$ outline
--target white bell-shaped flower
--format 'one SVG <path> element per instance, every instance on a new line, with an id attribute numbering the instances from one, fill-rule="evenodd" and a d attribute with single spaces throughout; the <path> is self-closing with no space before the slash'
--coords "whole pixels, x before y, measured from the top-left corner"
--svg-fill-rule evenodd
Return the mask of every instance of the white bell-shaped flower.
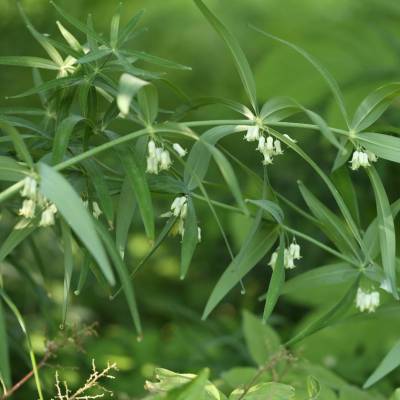
<path id="1" fill-rule="evenodd" d="M 179 143 L 174 143 L 172 147 L 178 155 L 179 157 L 183 157 L 187 154 L 187 150 L 182 147 Z"/>
<path id="2" fill-rule="evenodd" d="M 99 204 L 95 201 L 93 201 L 92 206 L 92 210 L 93 216 L 97 219 L 99 218 L 102 213 L 102 211 L 99 206 Z"/>
<path id="3" fill-rule="evenodd" d="M 158 161 L 155 155 L 149 155 L 147 158 L 147 163 L 146 172 L 154 174 L 158 174 L 159 170 L 158 169 Z"/>
<path id="4" fill-rule="evenodd" d="M 283 151 L 281 147 L 281 143 L 277 138 L 274 142 L 274 153 L 275 155 L 279 155 L 283 154 Z"/>
<path id="5" fill-rule="evenodd" d="M 26 177 L 24 180 L 24 184 L 23 188 L 20 193 L 22 197 L 25 197 L 30 199 L 34 199 L 36 198 L 37 190 L 37 182 L 34 178 L 30 177 Z"/>
<path id="6" fill-rule="evenodd" d="M 249 142 L 253 141 L 257 141 L 260 137 L 259 127 L 257 125 L 253 125 L 248 127 L 247 132 L 244 138 L 245 140 Z"/>
<path id="7" fill-rule="evenodd" d="M 57 211 L 57 209 L 54 204 L 51 204 L 42 212 L 41 217 L 39 224 L 39 226 L 44 227 L 46 227 L 54 225 L 55 221 L 55 215 Z"/>
<path id="8" fill-rule="evenodd" d="M 172 163 L 168 150 L 162 150 L 160 154 L 160 162 L 159 160 L 160 166 L 160 170 L 168 170 L 170 167 Z"/>
<path id="9" fill-rule="evenodd" d="M 186 213 L 186 207 L 187 200 L 186 196 L 182 196 L 180 197 L 176 197 L 171 205 L 171 210 L 174 216 L 177 217 L 181 216 L 183 210 L 183 213 Z"/>
<path id="10" fill-rule="evenodd" d="M 375 311 L 376 309 L 380 304 L 380 296 L 379 292 L 375 291 L 366 291 L 361 288 L 358 288 L 356 298 L 356 307 L 362 312 L 366 311 L 370 313 Z"/>
<path id="11" fill-rule="evenodd" d="M 271 256 L 270 260 L 268 264 L 273 270 L 275 267 L 278 255 L 278 254 L 276 251 L 272 253 Z"/>
<path id="12" fill-rule="evenodd" d="M 22 206 L 19 211 L 18 214 L 23 217 L 29 219 L 33 218 L 35 216 L 35 212 L 36 204 L 34 200 L 30 199 L 26 199 L 25 201 L 24 199 Z"/>

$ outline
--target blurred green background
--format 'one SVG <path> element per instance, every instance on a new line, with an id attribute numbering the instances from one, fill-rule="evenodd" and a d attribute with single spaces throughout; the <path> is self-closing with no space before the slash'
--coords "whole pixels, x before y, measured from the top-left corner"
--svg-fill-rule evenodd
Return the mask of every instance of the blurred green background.
<path id="1" fill-rule="evenodd" d="M 55 367 L 72 385 L 79 384 L 90 368 L 90 359 L 95 358 L 100 368 L 109 360 L 118 362 L 120 373 L 113 387 L 121 400 L 142 395 L 144 379 L 151 377 L 155 364 L 178 371 L 194 372 L 208 365 L 214 377 L 229 367 L 251 363 L 241 340 L 240 323 L 242 306 L 259 314 L 264 306 L 256 298 L 266 290 L 268 281 L 267 260 L 245 279 L 246 295 L 240 296 L 240 288 L 236 288 L 206 323 L 199 320 L 202 310 L 215 282 L 229 262 L 229 256 L 210 213 L 203 204 L 199 204 L 199 217 L 204 239 L 197 251 L 187 280 L 179 281 L 179 242 L 171 237 L 137 276 L 135 287 L 144 325 L 144 338 L 140 343 L 136 340 L 125 303 L 121 298 L 111 302 L 95 280 L 90 280 L 79 297 L 73 297 L 69 316 L 70 326 L 98 321 L 98 336 L 87 338 L 84 354 L 72 349 L 62 351 L 43 375 L 49 390 L 54 380 Z M 291 50 L 252 31 L 248 23 L 302 46 L 317 58 L 339 80 L 350 114 L 369 91 L 385 83 L 398 80 L 400 71 L 400 2 L 393 0 L 211 0 L 206 3 L 220 16 L 238 38 L 248 57 L 256 78 L 260 104 L 274 96 L 291 95 L 305 106 L 319 112 L 334 126 L 342 126 L 337 108 L 324 81 L 309 64 Z M 221 41 L 189 0 L 130 0 L 123 4 L 123 22 L 141 9 L 147 9 L 140 26 L 149 28 L 131 43 L 132 47 L 191 66 L 192 72 L 171 71 L 168 76 L 191 97 L 217 96 L 245 102 L 245 96 L 228 52 Z M 332 368 L 353 383 L 361 384 L 394 343 L 400 323 L 399 312 L 388 313 L 372 318 L 364 318 L 361 323 L 351 322 L 330 328 L 303 342 L 301 346 L 306 357 Z M 9 291 L 26 317 L 39 355 L 43 348 L 43 339 L 55 335 L 61 315 L 63 261 L 55 237 L 44 233 L 34 238 L 42 253 L 48 275 L 46 286 L 47 294 L 39 293 L 24 283 L 22 270 L 32 268 L 33 259 L 30 244 L 26 242 L 14 252 L 12 261 L 17 268 L 2 265 Z M 43 51 L 31 37 L 18 13 L 15 0 L 0 0 L 0 55 L 44 55 Z M 295 180 L 302 178 L 321 199 L 330 204 L 329 196 L 307 167 L 291 154 L 278 161 L 271 172 L 272 185 L 304 208 Z M 286 338 L 299 321 L 310 316 L 320 302 L 330 298 L 331 292 L 299 293 L 294 297 L 281 299 L 273 319 L 275 327 Z M 83 21 L 92 12 L 97 31 L 108 33 L 110 19 L 119 2 L 112 0 L 58 0 L 58 4 Z M 20 93 L 33 85 L 30 70 L 1 66 L 0 71 L 0 106 L 36 104 L 37 99 L 5 100 L 4 96 Z M 26 0 L 21 3 L 37 29 L 52 36 L 59 36 L 55 22 L 61 18 L 47 0 Z M 290 131 L 327 171 L 335 156 L 330 146 L 314 133 Z M 129 240 L 128 253 L 130 265 L 134 265 L 150 248 L 137 219 Z M 29 371 L 28 362 L 19 345 L 17 323 L 11 317 L 8 325 L 13 328 L 12 359 L 14 380 Z M 361 216 L 364 228 L 375 213 L 373 197 L 361 177 L 354 180 L 361 203 Z M 227 213 L 220 213 L 230 240 L 239 247 L 243 233 L 244 219 Z M 230 140 L 226 145 L 251 168 L 261 173 L 260 160 L 255 157 L 251 147 Z M 326 264 L 332 260 L 315 248 L 302 243 L 304 257 L 300 266 L 304 270 Z M 380 166 L 390 198 L 393 202 L 399 196 L 399 176 L 382 161 Z M 164 108 L 177 106 L 180 100 L 165 89 L 161 95 Z M 48 308 L 51 318 L 44 318 L 38 305 L 48 294 L 55 305 Z M 384 117 L 382 124 L 396 125 L 399 121 L 396 104 Z M 393 374 L 381 384 L 383 391 L 400 384 L 400 379 Z M 14 397 L 19 399 L 34 398 L 32 382 Z M 157 213 L 165 212 L 172 198 L 164 196 L 157 205 Z M 289 213 L 290 226 L 303 229 L 302 221 Z M 207 118 L 208 108 L 193 112 L 193 119 Z M 1 238 L 6 236 L 10 227 L 4 219 L 0 228 Z M 241 184 L 245 194 L 251 184 L 243 177 Z M 227 202 L 232 201 L 221 188 Z M 307 228 L 314 236 L 319 233 Z"/>

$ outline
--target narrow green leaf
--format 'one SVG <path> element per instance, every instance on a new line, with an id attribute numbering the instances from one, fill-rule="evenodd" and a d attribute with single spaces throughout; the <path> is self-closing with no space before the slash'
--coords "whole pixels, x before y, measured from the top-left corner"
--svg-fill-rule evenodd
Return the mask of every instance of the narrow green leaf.
<path id="1" fill-rule="evenodd" d="M 375 370 L 369 377 L 364 384 L 363 387 L 365 389 L 369 388 L 399 366 L 400 364 L 400 341 L 398 341 L 387 354 Z"/>
<path id="2" fill-rule="evenodd" d="M 226 126 L 220 126 L 211 128 L 201 135 L 199 139 L 192 147 L 185 164 L 184 175 L 184 181 L 189 191 L 191 191 L 197 187 L 199 182 L 203 181 L 208 169 L 211 157 L 211 154 L 209 148 L 206 144 L 213 146 L 221 139 L 228 135 L 239 132 L 244 131 L 247 127 L 238 125 L 230 125 Z"/>
<path id="3" fill-rule="evenodd" d="M 18 245 L 35 231 L 36 226 L 29 226 L 23 229 L 17 229 L 13 228 L 11 232 L 1 245 L 0 250 L 0 262 L 4 261 L 4 260 Z"/>
<path id="4" fill-rule="evenodd" d="M 79 276 L 78 283 L 74 292 L 74 293 L 77 297 L 81 292 L 86 282 L 90 266 L 91 260 L 89 253 L 85 248 L 84 251 L 84 257 Z"/>
<path id="5" fill-rule="evenodd" d="M 72 33 L 71 33 L 58 21 L 56 21 L 57 27 L 59 28 L 60 32 L 64 38 L 71 48 L 77 52 L 83 52 L 83 49 L 79 42 Z"/>
<path id="6" fill-rule="evenodd" d="M 130 183 L 138 204 L 140 212 L 146 232 L 146 233 L 150 239 L 154 239 L 154 213 L 150 191 L 147 183 L 144 169 L 136 161 L 133 154 L 129 149 L 123 148 L 120 146 L 117 150 L 119 157 L 121 158 L 122 164 Z"/>
<path id="7" fill-rule="evenodd" d="M 73 267 L 72 239 L 72 236 L 70 228 L 65 221 L 61 220 L 61 231 L 63 243 L 64 257 L 64 292 L 63 299 L 62 316 L 61 329 L 64 329 L 66 321 L 68 306 L 70 290 Z"/>
<path id="8" fill-rule="evenodd" d="M 86 208 L 85 208 L 81 199 L 66 179 L 62 175 L 46 164 L 39 163 L 40 187 L 43 195 L 55 204 L 60 213 L 97 262 L 102 272 L 110 284 L 114 284 L 114 276 L 106 254 L 93 225 L 93 219 Z"/>
<path id="9" fill-rule="evenodd" d="M 153 55 L 142 51 L 130 50 L 128 54 L 136 57 L 139 59 L 155 65 L 161 66 L 167 68 L 181 70 L 188 70 L 188 71 L 192 70 L 192 68 L 188 66 L 184 65 Z"/>
<path id="10" fill-rule="evenodd" d="M 0 59 L 0 65 L 18 66 L 23 67 L 28 67 L 44 69 L 51 70 L 59 70 L 59 66 L 51 60 L 46 59 L 37 57 L 23 56 L 2 56 Z"/>
<path id="11" fill-rule="evenodd" d="M 303 49 L 296 45 L 266 32 L 254 26 L 249 26 L 253 29 L 263 35 L 279 42 L 291 48 L 300 54 L 308 61 L 312 64 L 315 69 L 319 72 L 330 88 L 338 104 L 339 108 L 346 123 L 349 127 L 348 116 L 344 101 L 343 96 L 338 85 L 336 81 L 325 67 L 324 67 L 312 56 Z"/>
<path id="12" fill-rule="evenodd" d="M 186 275 L 192 259 L 193 255 L 198 243 L 198 228 L 196 215 L 194 206 L 193 201 L 189 196 L 187 202 L 187 214 L 184 223 L 184 232 L 182 240 L 181 253 L 181 261 L 180 278 L 184 279 Z"/>
<path id="13" fill-rule="evenodd" d="M 246 199 L 246 202 L 253 204 L 265 211 L 273 217 L 279 224 L 283 223 L 284 218 L 284 214 L 282 209 L 277 204 L 272 201 L 268 200 L 256 200 Z"/>
<path id="14" fill-rule="evenodd" d="M 239 207 L 242 209 L 245 214 L 248 214 L 248 210 L 244 201 L 239 182 L 233 169 L 229 161 L 219 149 L 207 143 L 205 143 L 219 168 L 219 169 L 227 184 Z"/>
<path id="15" fill-rule="evenodd" d="M 246 310 L 243 310 L 242 328 L 247 348 L 254 362 L 260 367 L 266 364 L 271 357 L 275 355 L 279 350 L 281 345 L 279 337 L 273 329 L 267 325 L 263 324 L 261 320 L 251 313 Z"/>
<path id="16" fill-rule="evenodd" d="M 260 118 L 262 118 L 265 122 L 267 124 L 281 121 L 294 114 L 299 112 L 300 110 L 298 103 L 288 97 L 275 97 L 268 100 L 262 107 L 260 114 Z"/>
<path id="17" fill-rule="evenodd" d="M 9 355 L 9 350 L 8 343 L 6 326 L 4 310 L 1 301 L 0 304 L 0 377 L 8 390 L 11 386 L 11 375 Z"/>
<path id="18" fill-rule="evenodd" d="M 286 346 L 292 345 L 300 341 L 306 337 L 330 325 L 341 318 L 350 308 L 354 301 L 355 297 L 359 284 L 360 275 L 359 275 L 349 289 L 347 289 L 343 297 L 339 300 L 337 304 L 330 308 L 323 314 L 312 321 L 296 335 L 286 343 Z"/>
<path id="19" fill-rule="evenodd" d="M 126 175 L 122 184 L 121 191 L 119 198 L 118 205 L 116 212 L 116 246 L 120 254 L 122 259 L 124 259 L 125 250 L 129 231 L 137 205 L 134 192 L 127 176 Z"/>
<path id="20" fill-rule="evenodd" d="M 218 281 L 211 294 L 207 302 L 202 318 L 206 319 L 211 312 L 234 286 L 238 284 L 241 279 L 262 259 L 275 242 L 277 238 L 277 228 L 270 227 L 266 230 L 264 226 L 260 225 L 260 219 L 257 218 L 246 239 L 241 249 L 237 255 L 226 269 Z"/>
<path id="21" fill-rule="evenodd" d="M 16 161 L 12 157 L 0 156 L 0 181 L 9 181 L 14 182 L 18 181 L 22 179 L 26 176 L 27 170 L 21 165 Z"/>
<path id="22" fill-rule="evenodd" d="M 352 267 L 345 263 L 335 263 L 316 268 L 313 269 L 300 274 L 285 282 L 282 290 L 282 294 L 287 294 L 299 292 L 306 292 L 316 287 L 322 287 L 342 284 L 354 280 L 359 273 L 359 272 L 356 268 Z"/>
<path id="23" fill-rule="evenodd" d="M 139 336 L 142 336 L 142 331 L 140 319 L 135 297 L 132 283 L 131 283 L 128 271 L 115 245 L 108 231 L 99 221 L 95 221 L 96 229 L 104 244 L 107 250 L 109 255 L 112 260 L 118 274 L 127 302 L 134 324 L 136 330 Z"/>
<path id="24" fill-rule="evenodd" d="M 233 57 L 237 69 L 243 85 L 248 96 L 254 111 L 257 112 L 258 109 L 256 91 L 256 87 L 251 69 L 244 53 L 235 37 L 230 32 L 220 21 L 207 7 L 201 0 L 194 0 L 194 2 L 228 47 Z"/>
<path id="25" fill-rule="evenodd" d="M 304 199 L 310 210 L 320 223 L 320 227 L 328 238 L 333 242 L 338 249 L 346 254 L 358 257 L 359 253 L 357 245 L 347 227 L 341 219 L 330 210 L 320 201 L 305 187 L 303 183 L 298 181 L 300 191 Z"/>
<path id="26" fill-rule="evenodd" d="M 263 315 L 263 323 L 266 323 L 268 319 L 271 315 L 280 295 L 282 288 L 284 284 L 285 278 L 284 256 L 285 244 L 284 234 L 281 232 L 280 238 L 280 242 L 278 250 L 278 254 L 266 295 L 266 298 Z"/>
<path id="27" fill-rule="evenodd" d="M 373 124 L 386 110 L 396 97 L 397 98 L 400 94 L 400 83 L 392 83 L 381 87 L 371 93 L 364 99 L 355 112 L 351 125 L 351 129 L 357 132 L 364 130 Z"/>
<path id="28" fill-rule="evenodd" d="M 397 291 L 395 257 L 396 259 L 396 241 L 394 223 L 390 205 L 387 195 L 381 180 L 377 172 L 373 166 L 366 169 L 366 170 L 371 182 L 372 187 L 374 192 L 377 210 L 379 233 L 379 237 L 382 261 L 382 262 L 386 277 L 390 283 L 393 295 L 397 300 L 399 297 Z"/>
<path id="29" fill-rule="evenodd" d="M 20 326 L 20 327 L 26 338 L 31 363 L 37 391 L 38 392 L 39 400 L 44 400 L 42 392 L 41 382 L 40 381 L 36 359 L 32 346 L 30 336 L 28 331 L 24 320 L 21 314 L 16 306 L 6 293 L 0 287 L 0 295 L 4 301 L 13 313 L 15 316 Z"/>
<path id="30" fill-rule="evenodd" d="M 118 6 L 117 11 L 113 16 L 111 21 L 110 28 L 110 42 L 111 48 L 115 48 L 117 46 L 119 33 L 120 26 L 121 8 L 121 2 Z"/>
<path id="31" fill-rule="evenodd" d="M 158 112 L 158 93 L 156 87 L 150 84 L 142 87 L 138 92 L 138 102 L 140 113 L 140 118 L 144 121 L 145 125 L 149 125 L 153 124 L 157 116 Z"/>
<path id="32" fill-rule="evenodd" d="M 129 38 L 140 19 L 144 13 L 144 10 L 140 10 L 139 12 L 132 17 L 129 21 L 121 30 L 118 41 L 118 44 L 124 44 L 125 41 Z"/>
<path id="33" fill-rule="evenodd" d="M 33 169 L 34 165 L 34 162 L 24 141 L 17 129 L 4 120 L 0 119 L 0 129 L 5 133 L 11 138 L 18 156 L 21 160 L 27 163 L 29 167 Z"/>
<path id="34" fill-rule="evenodd" d="M 374 153 L 379 157 L 387 160 L 395 162 L 400 163 L 400 138 L 388 135 L 377 133 L 368 133 L 360 133 L 356 138 L 358 142 L 368 150 Z"/>
<path id="35" fill-rule="evenodd" d="M 80 64 L 86 64 L 103 58 L 111 54 L 112 50 L 107 48 L 105 49 L 101 48 L 101 49 L 91 51 L 78 59 L 77 58 L 77 63 Z"/>
<path id="36" fill-rule="evenodd" d="M 83 163 L 88 173 L 90 178 L 90 182 L 93 186 L 95 190 L 101 209 L 104 213 L 106 217 L 110 227 L 113 227 L 114 219 L 114 209 L 113 202 L 108 184 L 103 171 L 96 163 L 94 160 L 87 160 L 83 162 Z"/>
<path id="37" fill-rule="evenodd" d="M 70 139 L 72 133 L 74 129 L 79 122 L 84 119 L 80 116 L 76 115 L 72 115 L 64 119 L 58 126 L 56 130 L 53 143 L 52 154 L 52 161 L 53 165 L 60 163 L 64 158 Z"/>

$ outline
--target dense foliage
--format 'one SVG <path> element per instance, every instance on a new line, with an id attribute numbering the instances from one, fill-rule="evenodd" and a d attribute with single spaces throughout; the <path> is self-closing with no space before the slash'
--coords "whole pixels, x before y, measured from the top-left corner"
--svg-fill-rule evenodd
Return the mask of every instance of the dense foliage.
<path id="1" fill-rule="evenodd" d="M 154 329 L 142 329 L 141 304 L 147 309 L 144 325 L 155 315 L 181 314 L 186 321 L 168 333 L 172 355 L 165 351 L 166 364 L 180 373 L 158 368 L 145 385 L 149 399 L 365 399 L 396 398 L 397 380 L 385 377 L 399 365 L 399 345 L 396 337 L 398 300 L 395 218 L 400 210 L 400 201 L 390 202 L 378 169 L 400 161 L 398 129 L 381 118 L 400 93 L 400 83 L 387 83 L 370 92 L 350 114 L 336 80 L 312 55 L 297 46 L 251 25 L 252 35 L 288 48 L 307 61 L 325 83 L 338 109 L 334 128 L 316 111 L 287 96 L 259 99 L 251 68 L 237 40 L 201 0 L 193 1 L 230 51 L 249 105 L 221 97 L 188 95 L 168 78 L 168 69 L 194 74 L 189 67 L 131 47 L 142 32 L 138 25 L 142 12 L 135 14 L 124 26 L 120 23 L 122 8 L 112 17 L 109 35 L 98 34 L 90 16 L 85 24 L 53 3 L 62 21 L 57 21 L 59 36 L 42 34 L 34 27 L 21 7 L 20 12 L 29 31 L 48 56 L 0 56 L 0 65 L 32 68 L 34 87 L 7 100 L 38 96 L 40 104 L 2 107 L 0 111 L 1 148 L 0 167 L 2 222 L 0 312 L 0 368 L 4 397 L 18 396 L 25 381 L 34 382 L 38 398 L 75 399 L 107 395 L 102 379 L 119 381 L 116 365 L 131 367 L 130 352 L 147 361 L 150 353 L 163 352 L 164 338 Z M 97 319 L 68 311 L 73 294 L 91 303 L 111 301 L 106 310 L 99 307 L 102 320 L 124 321 L 112 329 L 125 331 L 129 314 L 139 342 L 133 344 L 130 332 L 123 341 L 96 335 L 95 327 L 82 324 Z M 190 285 L 186 296 L 198 305 L 197 290 L 201 285 L 192 264 L 201 269 L 201 260 L 212 259 L 213 273 L 222 272 L 204 306 L 203 321 L 215 310 L 223 315 L 218 323 L 204 322 L 178 298 L 176 288 Z M 261 320 L 245 310 L 240 335 L 238 331 L 239 315 L 219 304 L 236 288 L 264 302 Z M 60 379 L 69 381 L 67 363 L 76 348 L 98 354 L 86 381 L 63 385 Z M 373 351 L 373 363 L 353 368 L 360 348 L 383 349 L 386 357 Z M 246 288 L 245 276 L 258 265 L 263 265 L 260 290 Z M 26 322 L 38 309 L 46 343 L 39 345 L 34 326 Z M 61 259 L 64 266 L 63 290 L 50 287 Z M 158 275 L 185 282 L 174 289 L 157 284 Z M 276 314 L 283 295 L 299 307 Z M 320 307 L 298 323 L 296 314 L 311 304 Z M 179 272 L 166 250 L 180 246 Z M 323 251 L 323 266 L 313 267 L 313 247 Z M 131 393 L 132 378 L 128 378 L 117 392 Z M 21 309 L 21 293 L 29 292 L 29 304 Z M 108 346 L 117 346 L 115 360 L 108 360 Z M 151 376 L 154 366 L 143 363 L 144 375 Z M 186 349 L 188 344 L 205 341 L 209 345 Z M 180 103 L 172 107 L 164 98 L 172 96 Z M 374 211 L 365 212 L 365 203 L 374 202 Z M 46 368 L 59 357 L 63 361 L 55 368 Z M 289 326 L 282 315 L 292 317 L 295 326 Z M 186 362 L 190 351 L 194 356 L 192 365 Z M 157 269 L 142 272 L 153 262 Z M 182 373 L 182 366 L 198 374 Z M 154 295 L 163 290 L 168 296 Z M 389 329 L 381 330 L 383 320 Z M 304 202 L 299 201 L 296 185 Z"/>

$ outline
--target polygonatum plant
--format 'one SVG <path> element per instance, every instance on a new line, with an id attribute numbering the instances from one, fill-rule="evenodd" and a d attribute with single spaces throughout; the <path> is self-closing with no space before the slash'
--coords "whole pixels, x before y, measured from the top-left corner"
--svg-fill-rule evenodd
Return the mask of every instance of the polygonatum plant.
<path id="1" fill-rule="evenodd" d="M 213 289 L 205 306 L 203 318 L 207 318 L 231 290 L 260 262 L 271 267 L 272 275 L 266 287 L 263 321 L 267 322 L 282 294 L 302 285 L 328 286 L 340 283 L 347 287 L 339 298 L 286 343 L 287 347 L 353 313 L 380 311 L 383 296 L 387 304 L 398 300 L 396 241 L 394 220 L 400 210 L 400 200 L 390 203 L 378 170 L 381 163 L 400 162 L 400 139 L 391 132 L 374 129 L 375 124 L 400 92 L 400 83 L 390 83 L 375 90 L 362 101 L 353 116 L 349 115 L 338 84 L 325 68 L 311 55 L 295 45 L 252 26 L 255 35 L 287 46 L 306 59 L 326 82 L 340 111 L 346 128 L 333 128 L 317 113 L 286 97 L 259 99 L 251 68 L 237 40 L 201 0 L 193 0 L 195 4 L 224 42 L 231 54 L 248 100 L 247 105 L 221 97 L 192 98 L 184 93 L 169 80 L 165 72 L 169 69 L 189 71 L 189 67 L 131 48 L 138 35 L 137 25 L 142 13 L 133 16 L 125 26 L 120 26 L 120 9 L 112 18 L 109 36 L 95 31 L 91 16 L 85 24 L 54 4 L 63 22 L 56 22 L 60 33 L 57 38 L 38 32 L 21 9 L 27 28 L 44 50 L 46 56 L 0 56 L 0 65 L 28 68 L 33 71 L 34 87 L 9 99 L 39 96 L 41 107 L 9 107 L 0 109 L 0 212 L 12 222 L 12 227 L 0 247 L 0 262 L 13 262 L 19 245 L 44 230 L 52 230 L 64 251 L 64 299 L 60 322 L 66 323 L 72 275 L 79 276 L 75 293 L 83 291 L 88 274 L 93 274 L 112 299 L 123 292 L 138 336 L 143 334 L 133 286 L 136 274 L 170 234 L 178 236 L 181 249 L 180 278 L 186 277 L 195 251 L 208 229 L 199 223 L 195 208 L 203 202 L 215 220 L 231 260 Z M 268 173 L 292 152 L 325 187 L 337 207 L 333 211 L 300 181 L 296 182 L 309 212 L 277 191 Z M 26 338 L 39 398 L 43 398 L 38 370 L 27 327 L 7 288 L 7 278 L 2 278 L 0 293 L 3 303 L 0 309 L 0 363 L 1 379 L 6 389 L 11 386 L 5 315 L 9 310 L 15 315 Z M 135 211 L 140 214 L 144 232 L 153 244 L 148 254 L 130 271 L 125 264 L 125 249 Z M 330 170 L 321 167 L 293 133 L 300 129 L 322 137 L 337 156 Z M 218 213 L 219 209 L 245 216 L 251 224 L 239 251 L 235 255 Z M 297 275 L 289 280 L 285 275 L 308 259 L 300 247 L 306 241 L 334 258 L 335 262 Z M 353 179 L 360 174 L 367 175 L 376 205 L 376 216 L 370 221 L 366 220 L 358 205 Z M 239 141 L 257 152 L 261 170 L 252 170 L 237 155 L 228 151 L 221 141 Z M 364 384 L 368 388 L 400 364 L 397 344 Z M 223 106 L 234 119 L 190 120 L 191 111 L 204 106 Z M 323 241 L 293 228 L 284 213 L 288 210 L 297 214 L 327 238 Z M 215 163 L 231 200 L 223 202 L 206 177 Z M 172 110 L 159 105 L 160 90 L 178 97 L 182 104 Z M 155 205 L 160 193 L 169 197 L 170 208 L 156 216 Z M 239 170 L 254 182 L 254 191 L 244 194 L 238 175 Z M 204 383 L 208 378 L 205 371 L 196 379 Z M 156 221 L 162 216 L 163 225 L 160 230 Z M 231 398 L 245 398 L 239 394 Z"/>

